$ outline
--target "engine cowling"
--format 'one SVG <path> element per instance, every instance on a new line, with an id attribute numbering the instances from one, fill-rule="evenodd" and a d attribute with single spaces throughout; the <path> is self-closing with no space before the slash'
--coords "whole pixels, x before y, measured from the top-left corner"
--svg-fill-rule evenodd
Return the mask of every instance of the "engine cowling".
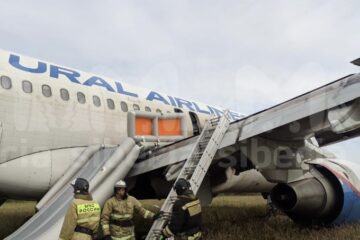
<path id="1" fill-rule="evenodd" d="M 288 184 L 279 184 L 274 187 L 270 195 L 274 205 L 283 211 L 292 219 L 298 223 L 306 225 L 312 224 L 323 225 L 327 225 L 349 223 L 360 221 L 360 204 L 359 181 L 356 175 L 350 168 L 331 161 L 327 161 L 320 164 L 315 164 L 312 171 L 313 177 Z"/>

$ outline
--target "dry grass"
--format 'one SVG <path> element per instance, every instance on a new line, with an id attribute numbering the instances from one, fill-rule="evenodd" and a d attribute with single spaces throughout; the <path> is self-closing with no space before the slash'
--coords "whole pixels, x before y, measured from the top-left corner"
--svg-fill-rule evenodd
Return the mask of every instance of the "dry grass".
<path id="1" fill-rule="evenodd" d="M 293 239 L 304 240 L 353 239 L 360 239 L 360 225 L 349 225 L 336 228 L 330 228 L 315 229 L 303 228 L 294 224 L 288 217 L 279 215 L 280 216 L 266 218 L 266 202 L 260 197 L 255 196 L 247 197 L 238 197 L 228 196 L 216 198 L 211 207 L 204 207 L 204 226 L 209 229 L 208 239 L 225 239 L 229 240 L 234 239 L 248 240 L 253 239 L 276 240 L 288 240 Z"/>
<path id="2" fill-rule="evenodd" d="M 35 213 L 35 208 L 36 202 L 26 201 L 17 201 L 7 200 L 0 208 L 0 239 L 4 238 L 10 234 L 18 228 L 30 217 Z"/>
<path id="3" fill-rule="evenodd" d="M 279 216 L 266 218 L 265 202 L 261 197 L 255 196 L 238 197 L 234 196 L 228 196 L 224 197 L 219 197 L 215 199 L 210 207 L 204 207 L 203 212 L 203 219 L 205 228 L 209 231 L 207 239 L 246 240 L 254 239 L 275 240 L 327 240 L 360 239 L 360 224 L 348 225 L 335 228 L 328 228 L 316 229 L 302 228 L 296 225 L 285 216 Z M 35 204 L 34 202 L 6 202 L 0 209 L 0 240 L 10 233 L 23 223 L 26 218 L 32 215 Z M 150 221 L 140 221 L 138 217 L 136 217 L 138 236 L 145 234 L 150 225 Z M 144 201 L 144 205 L 148 208 L 155 211 L 156 209 L 153 205 L 158 205 L 159 201 Z"/>

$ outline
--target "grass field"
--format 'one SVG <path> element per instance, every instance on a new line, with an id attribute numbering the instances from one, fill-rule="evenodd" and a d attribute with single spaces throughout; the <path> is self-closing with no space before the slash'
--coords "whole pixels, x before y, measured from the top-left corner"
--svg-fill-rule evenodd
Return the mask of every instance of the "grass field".
<path id="1" fill-rule="evenodd" d="M 299 227 L 286 217 L 281 215 L 273 217 L 267 218 L 265 202 L 261 197 L 255 196 L 236 197 L 235 195 L 215 198 L 211 206 L 203 208 L 203 219 L 205 228 L 209 230 L 207 239 L 225 239 L 223 240 L 241 239 L 248 240 L 253 239 L 276 240 L 291 240 L 295 239 L 304 240 L 337 240 L 360 239 L 360 224 L 354 225 L 349 225 L 333 228 L 312 229 Z M 2 239 L 13 231 L 18 227 L 30 216 L 34 213 L 35 202 L 19 202 L 9 201 L 0 207 L 0 239 Z M 150 226 L 150 222 L 137 221 L 138 236 L 146 233 L 146 229 Z M 159 203 L 156 201 L 144 201 L 144 205 L 151 209 L 156 209 L 152 206 Z"/>

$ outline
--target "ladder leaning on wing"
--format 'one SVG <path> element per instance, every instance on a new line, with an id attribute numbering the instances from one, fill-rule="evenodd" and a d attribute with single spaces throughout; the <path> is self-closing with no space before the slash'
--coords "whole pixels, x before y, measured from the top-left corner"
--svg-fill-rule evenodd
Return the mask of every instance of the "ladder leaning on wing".
<path id="1" fill-rule="evenodd" d="M 230 121 L 228 117 L 228 111 L 225 111 L 223 117 L 211 117 L 205 125 L 194 147 L 188 157 L 176 181 L 180 178 L 186 179 L 190 182 L 193 193 L 196 195 L 210 166 L 213 159 L 220 145 L 225 134 L 229 127 Z M 161 235 L 162 230 L 169 221 L 171 217 L 172 208 L 174 203 L 177 199 L 177 195 L 173 188 L 172 188 L 161 208 L 162 213 L 161 217 L 154 222 L 145 240 L 157 240 Z"/>

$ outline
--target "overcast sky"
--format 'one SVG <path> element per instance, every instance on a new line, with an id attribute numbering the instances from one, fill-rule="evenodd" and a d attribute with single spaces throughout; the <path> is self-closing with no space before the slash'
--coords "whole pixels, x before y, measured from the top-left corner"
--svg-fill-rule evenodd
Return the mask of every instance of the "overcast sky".
<path id="1" fill-rule="evenodd" d="M 98 74 L 111 77 L 128 83 L 195 100 L 206 103 L 230 108 L 242 113 L 249 114 L 283 101 L 339 78 L 350 73 L 358 72 L 359 68 L 348 63 L 352 60 L 360 56 L 360 17 L 359 13 L 360 1 L 341 0 L 265 1 L 246 0 L 226 1 L 211 0 L 201 1 L 180 0 L 176 1 L 164 0 L 159 1 L 83 0 L 64 0 L 60 1 L 42 0 L 0 0 L 0 48 Z M 360 138 L 330 148 L 342 157 L 356 161 L 356 150 L 360 145 Z"/>

